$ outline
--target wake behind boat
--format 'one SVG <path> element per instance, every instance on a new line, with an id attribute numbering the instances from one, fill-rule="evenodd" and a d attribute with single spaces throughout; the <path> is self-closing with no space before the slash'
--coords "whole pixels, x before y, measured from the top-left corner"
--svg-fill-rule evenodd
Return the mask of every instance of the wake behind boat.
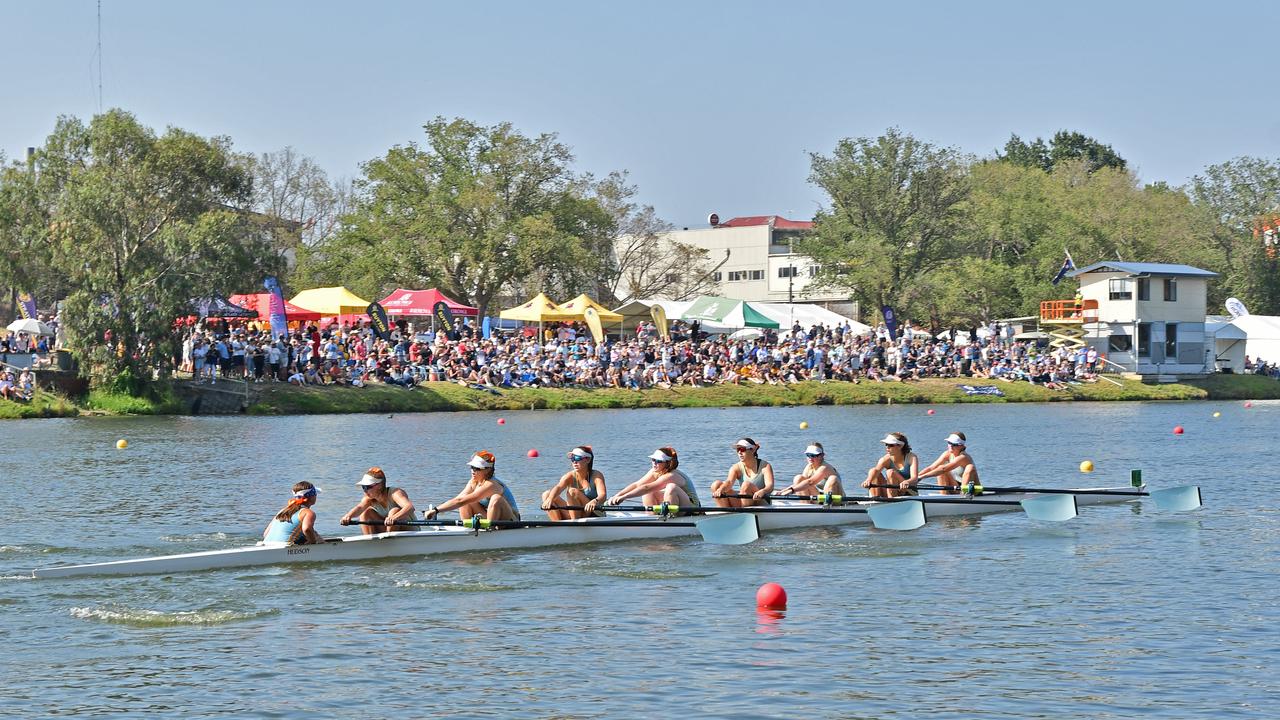
<path id="1" fill-rule="evenodd" d="M 636 512 L 621 512 L 598 518 L 588 518 L 492 531 L 455 526 L 429 527 L 419 530 L 333 538 L 318 544 L 261 543 L 248 547 L 77 565 L 41 567 L 31 571 L 34 578 L 60 578 L 86 576 L 164 574 L 269 565 L 371 560 L 466 552 L 476 552 L 680 537 L 700 534 L 692 518 L 671 518 Z M 905 499 L 896 503 L 862 501 L 830 509 L 806 503 L 781 502 L 753 513 L 760 531 L 780 531 L 873 522 L 867 515 L 855 509 L 910 503 Z M 922 507 L 929 518 L 978 515 L 1018 510 L 1020 501 L 1049 497 L 1037 492 L 1001 493 L 971 497 L 956 495 L 922 495 Z M 1080 505 L 1092 505 L 1138 501 L 1145 487 L 1123 487 L 1064 489 Z M 732 513 L 709 510 L 702 518 L 728 517 Z"/>

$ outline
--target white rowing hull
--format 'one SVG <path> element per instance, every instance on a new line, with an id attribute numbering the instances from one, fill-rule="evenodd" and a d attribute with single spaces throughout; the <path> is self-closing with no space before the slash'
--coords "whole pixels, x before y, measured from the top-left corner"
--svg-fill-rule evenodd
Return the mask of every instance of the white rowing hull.
<path id="1" fill-rule="evenodd" d="M 248 547 L 79 565 L 42 567 L 33 571 L 33 577 L 48 578 L 93 575 L 127 575 L 160 574 L 267 565 L 365 560 L 475 551 L 487 551 L 678 537 L 698 534 L 698 528 L 675 523 L 688 523 L 691 518 L 675 518 L 669 521 L 651 515 L 620 513 L 607 517 L 559 523 L 550 527 L 513 528 L 496 531 L 476 531 L 459 527 L 427 527 L 419 531 L 352 536 L 332 539 L 317 545 L 260 544 Z M 865 512 L 815 512 L 757 513 L 760 531 L 782 530 L 852 524 L 871 523 Z M 927 517 L 974 515 L 1019 510 L 1019 506 L 972 501 L 956 496 L 925 496 L 932 500 L 925 505 Z M 1078 505 L 1127 502 L 1139 499 L 1130 495 L 1076 495 Z M 979 497 L 975 500 L 1017 501 L 1035 494 L 1012 493 Z M 608 527 L 609 521 L 645 521 L 647 525 Z M 773 507 L 814 507 L 810 505 L 780 504 Z M 1132 487 L 1102 489 L 1130 491 Z M 946 502 L 932 502 L 935 497 Z"/>

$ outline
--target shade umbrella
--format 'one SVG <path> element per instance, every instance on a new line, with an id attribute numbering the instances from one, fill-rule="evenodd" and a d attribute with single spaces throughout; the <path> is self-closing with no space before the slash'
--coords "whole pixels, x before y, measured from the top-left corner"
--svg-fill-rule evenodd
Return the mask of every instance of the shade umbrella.
<path id="1" fill-rule="evenodd" d="M 32 318 L 26 318 L 13 321 L 8 325 L 6 329 L 11 332 L 19 332 L 34 335 L 38 335 L 53 336 L 55 333 L 49 326 L 44 323 Z"/>
<path id="2" fill-rule="evenodd" d="M 218 295 L 193 298 L 189 304 L 199 317 L 204 318 L 208 317 L 223 318 L 256 318 L 258 314 L 256 311 L 230 302 L 226 299 Z"/>
<path id="3" fill-rule="evenodd" d="M 734 340 L 750 340 L 761 337 L 764 333 L 760 329 L 754 328 L 743 328 L 745 329 L 738 330 L 729 335 L 729 339 Z"/>

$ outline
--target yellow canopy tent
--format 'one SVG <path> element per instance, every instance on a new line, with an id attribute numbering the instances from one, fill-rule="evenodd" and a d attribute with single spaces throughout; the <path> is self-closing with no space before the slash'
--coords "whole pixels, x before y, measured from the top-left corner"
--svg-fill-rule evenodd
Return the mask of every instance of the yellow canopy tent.
<path id="1" fill-rule="evenodd" d="M 584 320 L 584 311 L 588 308 L 594 308 L 603 323 L 619 323 L 623 321 L 623 316 L 608 309 L 592 299 L 585 294 L 581 294 L 573 299 L 559 305 L 560 312 L 553 317 L 547 317 L 546 320 L 563 320 L 567 321 L 574 320 L 579 321 Z"/>
<path id="2" fill-rule="evenodd" d="M 357 296 L 342 286 L 309 289 L 302 291 L 292 298 L 289 302 L 296 306 L 326 315 L 360 315 L 366 312 L 369 302 Z"/>
<path id="3" fill-rule="evenodd" d="M 555 316 L 561 312 L 560 308 L 543 293 L 539 294 L 522 305 L 500 311 L 499 318 L 504 319 L 539 323 L 558 320 Z"/>

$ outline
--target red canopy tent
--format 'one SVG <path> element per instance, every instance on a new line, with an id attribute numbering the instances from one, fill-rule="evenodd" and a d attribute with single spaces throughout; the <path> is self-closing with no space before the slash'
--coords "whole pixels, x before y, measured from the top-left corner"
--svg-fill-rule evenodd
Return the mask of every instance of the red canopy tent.
<path id="1" fill-rule="evenodd" d="M 231 303 L 248 309 L 257 311 L 259 320 L 267 321 L 270 317 L 270 293 L 258 293 L 256 294 L 241 294 L 231 295 L 228 299 Z M 320 313 L 302 308 L 285 301 L 286 314 L 289 321 L 316 321 L 322 318 Z"/>
<path id="2" fill-rule="evenodd" d="M 478 309 L 459 303 L 444 295 L 436 289 L 420 290 L 407 290 L 398 288 L 380 302 L 388 315 L 431 316 L 436 302 L 444 302 L 454 316 L 462 316 L 473 317 L 478 315 Z"/>

